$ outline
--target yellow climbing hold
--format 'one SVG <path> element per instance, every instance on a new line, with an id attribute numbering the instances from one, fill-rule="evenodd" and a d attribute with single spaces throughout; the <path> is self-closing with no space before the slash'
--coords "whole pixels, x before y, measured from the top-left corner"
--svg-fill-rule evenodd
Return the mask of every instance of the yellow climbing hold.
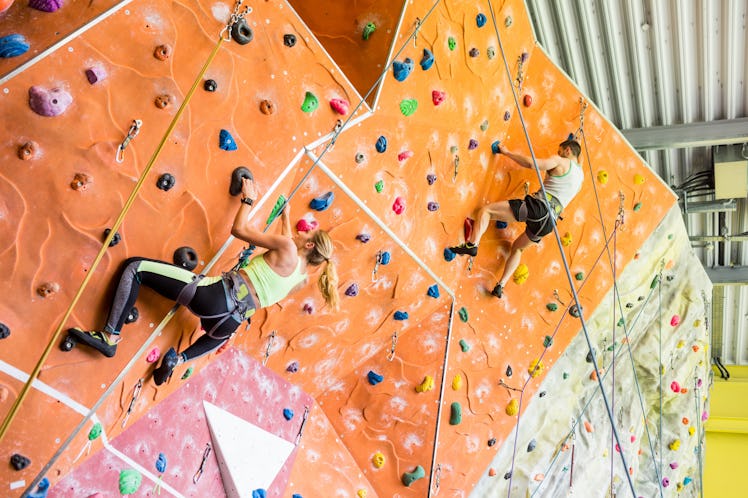
<path id="1" fill-rule="evenodd" d="M 600 170 L 597 175 L 597 179 L 600 184 L 607 184 L 608 180 L 608 172 L 605 170 Z"/>
<path id="2" fill-rule="evenodd" d="M 420 393 L 432 390 L 434 387 L 434 381 L 432 376 L 426 375 L 420 385 L 416 386 L 415 390 Z"/>
<path id="3" fill-rule="evenodd" d="M 366 498 L 367 496 L 367 490 L 362 488 L 357 491 L 357 496 L 360 498 Z"/>
<path id="4" fill-rule="evenodd" d="M 640 185 L 644 183 L 645 183 L 646 180 L 644 176 L 638 173 L 634 175 L 634 184 L 636 185 Z"/>
<path id="5" fill-rule="evenodd" d="M 456 391 L 457 391 L 461 388 L 462 384 L 462 378 L 460 374 L 456 374 L 453 379 L 452 384 L 452 389 Z"/>
<path id="6" fill-rule="evenodd" d="M 693 322 L 693 327 L 697 328 L 701 326 L 701 320 L 698 319 Z"/>
<path id="7" fill-rule="evenodd" d="M 528 279 L 529 275 L 529 267 L 523 263 L 518 266 L 513 275 L 513 281 L 519 285 L 524 283 Z"/>
<path id="8" fill-rule="evenodd" d="M 505 409 L 506 414 L 509 416 L 514 416 L 518 413 L 519 407 L 518 401 L 516 399 L 512 399 L 507 405 Z"/>
<path id="9" fill-rule="evenodd" d="M 669 449 L 675 451 L 677 451 L 680 447 L 681 443 L 680 439 L 676 439 L 669 444 Z"/>
<path id="10" fill-rule="evenodd" d="M 378 451 L 373 455 L 372 460 L 373 465 L 378 469 L 382 468 L 384 466 L 385 462 L 385 457 L 382 453 Z"/>
<path id="11" fill-rule="evenodd" d="M 573 239 L 571 234 L 567 231 L 561 238 L 561 242 L 564 247 L 568 247 L 572 242 Z"/>
<path id="12" fill-rule="evenodd" d="M 689 436 L 693 436 L 695 432 L 695 428 L 692 426 L 690 426 L 688 430 Z"/>
<path id="13" fill-rule="evenodd" d="M 534 378 L 541 374 L 544 368 L 544 365 L 541 360 L 537 359 L 531 362 L 528 369 L 528 373 Z"/>

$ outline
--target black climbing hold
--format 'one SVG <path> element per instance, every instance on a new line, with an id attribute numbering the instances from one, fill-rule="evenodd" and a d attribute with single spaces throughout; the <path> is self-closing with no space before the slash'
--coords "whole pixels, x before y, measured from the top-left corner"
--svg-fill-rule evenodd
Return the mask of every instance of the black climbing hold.
<path id="1" fill-rule="evenodd" d="M 285 46 L 289 47 L 293 47 L 296 43 L 297 40 L 295 35 L 293 34 L 285 34 L 283 37 L 283 41 Z"/>
<path id="2" fill-rule="evenodd" d="M 626 303 L 625 307 L 628 309 L 633 308 L 634 306 L 634 304 L 632 303 Z"/>
<path id="3" fill-rule="evenodd" d="M 480 54 L 480 50 L 474 47 L 472 48 L 471 48 L 469 52 L 469 56 L 474 58 L 479 56 Z"/>
<path id="4" fill-rule="evenodd" d="M 532 439 L 529 443 L 527 447 L 527 452 L 531 452 L 535 449 L 537 444 L 535 439 Z"/>
<path id="5" fill-rule="evenodd" d="M 575 304 L 569 307 L 569 313 L 572 317 L 576 318 L 580 318 L 580 308 Z"/>
<path id="6" fill-rule="evenodd" d="M 508 365 L 506 369 L 506 375 L 509 377 L 511 377 L 513 373 L 512 369 L 510 365 Z"/>
<path id="7" fill-rule="evenodd" d="M 588 363 L 592 363 L 594 355 L 595 357 L 596 355 L 597 354 L 593 351 L 595 350 L 589 350 L 586 356 L 586 362 Z"/>
<path id="8" fill-rule="evenodd" d="M 512 472 L 510 471 L 506 472 L 503 476 L 505 480 L 509 480 L 512 476 Z"/>
<path id="9" fill-rule="evenodd" d="M 19 454 L 13 454 L 11 457 L 10 462 L 14 469 L 18 471 L 25 469 L 31 462 L 29 458 Z"/>
<path id="10" fill-rule="evenodd" d="M 121 239 L 119 232 L 116 232 L 111 240 L 109 244 L 109 247 L 113 247 L 120 243 Z M 103 233 L 104 237 L 106 238 L 112 230 L 110 228 L 106 228 Z"/>
<path id="11" fill-rule="evenodd" d="M 541 398 L 545 396 L 546 395 L 546 391 L 542 391 L 539 393 L 539 397 L 541 397 Z"/>
<path id="12" fill-rule="evenodd" d="M 643 301 L 645 298 L 645 296 L 638 296 L 637 300 L 639 301 Z"/>
<path id="13" fill-rule="evenodd" d="M 139 312 L 137 308 L 138 307 L 133 306 L 124 321 L 125 324 L 129 324 L 137 321 L 139 317 Z"/>
<path id="14" fill-rule="evenodd" d="M 0 323 L 0 339 L 4 339 L 8 337 L 9 336 L 11 332 L 9 327 L 5 324 L 4 323 Z"/>
<path id="15" fill-rule="evenodd" d="M 673 280 L 674 278 L 674 276 L 672 275 L 667 275 L 666 278 L 667 281 L 669 282 Z"/>
<path id="16" fill-rule="evenodd" d="M 204 81 L 204 83 L 203 87 L 205 91 L 211 92 L 215 92 L 217 89 L 217 82 L 212 79 L 208 79 Z"/>
<path id="17" fill-rule="evenodd" d="M 238 21 L 232 25 L 231 30 L 231 36 L 237 43 L 241 45 L 245 45 L 252 41 L 253 37 L 253 33 L 246 20 L 243 18 Z"/>
<path id="18" fill-rule="evenodd" d="M 250 170 L 246 167 L 240 166 L 235 169 L 232 173 L 231 181 L 229 191 L 230 195 L 235 196 L 240 195 L 242 186 L 242 181 L 245 177 L 250 180 L 254 180 L 253 176 Z"/>
<path id="19" fill-rule="evenodd" d="M 491 447 L 495 445 L 497 441 L 496 440 L 495 438 L 490 438 L 487 443 L 489 447 Z"/>
<path id="20" fill-rule="evenodd" d="M 173 256 L 173 260 L 174 264 L 181 267 L 191 271 L 197 266 L 198 260 L 198 256 L 195 250 L 187 246 L 183 246 L 175 250 Z"/>
<path id="21" fill-rule="evenodd" d="M 170 190 L 175 184 L 175 180 L 174 176 L 168 173 L 164 173 L 158 178 L 156 186 L 160 189 L 166 191 Z"/>
<path id="22" fill-rule="evenodd" d="M 436 182 L 437 178 L 437 177 L 435 174 L 431 173 L 429 174 L 428 174 L 426 178 L 428 185 L 432 185 Z"/>

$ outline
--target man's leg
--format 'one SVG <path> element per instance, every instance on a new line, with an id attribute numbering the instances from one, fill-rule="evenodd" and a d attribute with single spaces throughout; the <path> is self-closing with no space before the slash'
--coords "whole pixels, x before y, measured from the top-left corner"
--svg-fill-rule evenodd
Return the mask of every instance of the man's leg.
<path id="1" fill-rule="evenodd" d="M 473 256 L 477 255 L 477 247 L 491 220 L 498 220 L 508 222 L 517 221 L 510 206 L 509 201 L 498 201 L 500 202 L 491 203 L 479 209 L 476 213 L 474 226 L 469 238 L 466 243 L 449 249 L 458 254 L 467 254 Z"/>
<path id="2" fill-rule="evenodd" d="M 492 292 L 494 296 L 501 298 L 503 294 L 503 289 L 512 275 L 520 264 L 522 251 L 533 244 L 533 242 L 529 237 L 526 232 L 523 232 L 514 242 L 511 249 L 510 255 L 506 262 L 502 276 Z"/>

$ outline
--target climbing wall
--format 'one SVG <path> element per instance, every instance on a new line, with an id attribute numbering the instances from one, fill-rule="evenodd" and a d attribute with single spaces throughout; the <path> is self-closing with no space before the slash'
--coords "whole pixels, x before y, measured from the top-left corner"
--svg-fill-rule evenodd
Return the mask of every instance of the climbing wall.
<path id="1" fill-rule="evenodd" d="M 0 262 L 10 275 L 1 284 L 0 320 L 11 333 L 3 339 L 0 412 L 6 415 L 52 336 L 140 175 L 153 164 L 120 229 L 120 242 L 107 250 L 65 326 L 93 327 L 102 324 L 117 268 L 128 257 L 139 255 L 171 261 L 177 248 L 188 246 L 196 252 L 197 270 L 215 274 L 233 265 L 243 246 L 228 235 L 238 201 L 227 193 L 232 170 L 241 164 L 252 169 L 262 196 L 252 213 L 252 223 L 262 229 L 279 196 L 289 197 L 292 220 L 329 229 L 335 243 L 341 311 L 327 310 L 314 285 L 253 316 L 252 325 L 229 344 L 313 398 L 285 493 L 306 496 L 427 496 L 430 490 L 456 497 L 507 486 L 527 491 L 545 480 L 515 464 L 515 449 L 531 426 L 549 436 L 535 443 L 547 463 L 559 436 L 549 428 L 532 425 L 548 411 L 547 393 L 570 397 L 558 373 L 586 355 L 580 320 L 569 315 L 574 284 L 584 317 L 608 313 L 602 305 L 614 287 L 614 268 L 628 268 L 646 242 L 662 238 L 662 222 L 676 198 L 535 43 L 523 2 L 362 2 L 342 14 L 325 2 L 301 2 L 299 15 L 286 2 L 252 2 L 246 20 L 253 36 L 247 45 L 218 40 L 235 4 L 229 1 L 178 1 L 135 1 L 3 84 L 1 134 L 2 241 Z M 145 289 L 138 301 L 139 318 L 125 328 L 116 356 L 108 360 L 82 347 L 64 353 L 55 346 L 4 439 L 3 459 L 17 453 L 31 459 L 27 468 L 0 473 L 0 486 L 16 497 L 53 460 L 46 474 L 54 483 L 89 464 L 81 454 L 95 421 L 103 427 L 103 440 L 144 437 L 135 425 L 185 390 L 182 366 L 170 382 L 157 388 L 149 378 L 156 349 L 183 348 L 201 334 L 194 317 Z M 522 255 L 527 271 L 508 285 L 501 301 L 489 295 L 521 224 L 489 228 L 474 259 L 456 257 L 443 249 L 462 240 L 463 219 L 488 201 L 521 196 L 538 188 L 537 175 L 492 152 L 495 140 L 522 154 L 549 155 L 571 134 L 583 141 L 585 184 L 558 224 L 561 250 L 552 235 Z M 131 414 L 129 435 L 121 426 L 140 378 L 144 386 Z M 190 363 L 194 372 L 208 371 L 217 354 Z M 312 209 L 310 202 L 325 195 L 335 198 L 325 210 Z M 189 96 L 187 108 L 166 139 L 165 132 Z M 112 469 L 127 468 L 127 458 L 106 458 Z M 184 432 L 192 439 L 207 432 L 203 423 Z M 603 433 L 604 415 L 597 406 L 594 425 Z M 137 461 L 134 445 L 123 445 L 122 454 Z M 609 261 L 610 237 L 615 229 L 615 250 Z M 54 424 L 43 415 L 55 410 Z M 239 367 L 225 375 L 245 375 Z"/>

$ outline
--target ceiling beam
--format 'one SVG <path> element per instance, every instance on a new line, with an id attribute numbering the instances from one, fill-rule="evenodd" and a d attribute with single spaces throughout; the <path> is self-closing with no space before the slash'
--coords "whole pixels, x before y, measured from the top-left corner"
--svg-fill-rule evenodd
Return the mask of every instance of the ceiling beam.
<path id="1" fill-rule="evenodd" d="M 725 120 L 643 128 L 626 129 L 621 132 L 636 150 L 656 150 L 740 143 L 748 141 L 748 117 Z"/>
<path id="2" fill-rule="evenodd" d="M 748 284 L 748 266 L 736 266 L 734 267 L 721 267 L 705 268 L 708 277 L 714 285 Z"/>

